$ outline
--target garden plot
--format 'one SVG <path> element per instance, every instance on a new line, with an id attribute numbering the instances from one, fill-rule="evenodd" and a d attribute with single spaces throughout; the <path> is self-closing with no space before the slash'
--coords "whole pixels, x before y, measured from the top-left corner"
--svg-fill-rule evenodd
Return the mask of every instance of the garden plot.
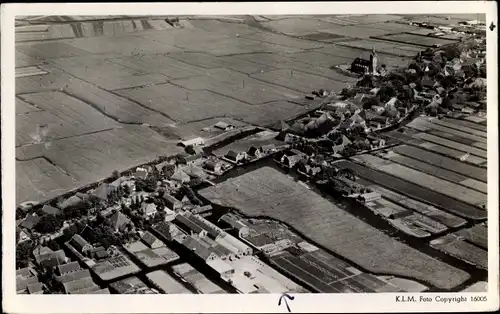
<path id="1" fill-rule="evenodd" d="M 297 183 L 293 179 L 278 171 L 268 167 L 264 167 L 235 178 L 230 179 L 216 186 L 207 188 L 200 191 L 201 195 L 219 205 L 235 208 L 250 216 L 268 216 L 287 223 L 303 234 L 307 235 L 314 241 L 372 272 L 407 276 L 422 280 L 444 289 L 449 289 L 463 282 L 470 276 L 466 273 L 432 258 L 395 240 L 344 211 L 314 192 Z"/>
<path id="2" fill-rule="evenodd" d="M 441 121 L 446 122 L 450 124 L 456 125 L 458 127 L 464 126 L 468 128 L 478 130 L 480 131 L 487 132 L 487 126 L 468 121 L 464 120 L 463 120 L 448 118 L 444 117 Z"/>
<path id="3" fill-rule="evenodd" d="M 151 39 L 137 36 L 122 36 L 118 37 L 96 37 L 66 41 L 70 45 L 94 54 L 109 54 L 123 56 L 129 56 L 143 54 L 163 54 L 182 51 L 181 49 L 173 46 L 157 42 Z"/>
<path id="4" fill-rule="evenodd" d="M 338 42 L 335 44 L 343 46 L 357 48 L 365 50 L 370 50 L 374 49 L 379 52 L 398 55 L 408 57 L 413 57 L 419 53 L 422 49 L 421 47 L 405 45 L 400 45 L 383 41 L 369 40 L 356 40 L 354 41 Z"/>
<path id="5" fill-rule="evenodd" d="M 116 122 L 102 114 L 87 104 L 62 92 L 43 92 L 41 93 L 20 95 L 22 99 L 32 104 L 41 109 L 40 111 L 32 112 L 26 115 L 16 115 L 16 146 L 74 136 L 87 133 L 97 132 L 118 126 Z"/>
<path id="6" fill-rule="evenodd" d="M 460 160 L 466 156 L 464 152 L 460 151 L 444 146 L 428 142 L 424 142 L 417 145 L 426 150 L 454 158 L 457 160 Z M 486 159 L 471 155 L 468 155 L 465 161 L 468 163 L 475 165 L 481 165 L 486 162 Z"/>
<path id="7" fill-rule="evenodd" d="M 173 155 L 183 152 L 182 148 L 176 146 L 177 140 L 166 140 L 161 136 L 148 128 L 137 126 L 126 126 L 121 128 L 96 133 L 51 141 L 51 145 L 38 144 L 21 147 L 16 149 L 16 158 L 26 160 L 44 156 L 51 160 L 55 165 L 63 170 L 76 181 L 76 186 L 83 186 L 110 176 L 114 170 L 123 171 L 151 161 L 161 155 Z M 34 190 L 41 189 L 47 182 L 40 181 L 33 185 Z M 65 190 L 59 193 L 71 190 L 75 186 L 64 186 Z M 30 175 L 31 179 L 38 174 L 34 172 Z M 29 199 L 31 195 L 21 195 Z"/>
<path id="8" fill-rule="evenodd" d="M 488 249 L 488 231 L 486 226 L 482 225 L 477 225 L 475 226 L 467 229 L 463 229 L 458 231 L 454 234 L 461 237 L 467 241 L 476 245 L 486 250 Z"/>
<path id="9" fill-rule="evenodd" d="M 477 247 L 471 244 L 464 241 L 457 236 L 453 234 L 449 234 L 445 236 L 437 239 L 430 242 L 431 247 L 435 248 L 455 257 L 477 266 L 480 268 L 487 269 L 488 263 L 488 256 L 487 251 Z"/>
<path id="10" fill-rule="evenodd" d="M 478 191 L 483 193 L 487 193 L 487 184 L 473 179 L 468 178 L 462 175 L 439 167 L 435 165 L 417 160 L 409 157 L 403 156 L 393 152 L 386 154 L 380 153 L 376 154 L 381 157 L 386 158 L 399 164 L 416 170 L 433 176 L 441 178 L 445 180 L 453 182 Z"/>
<path id="11" fill-rule="evenodd" d="M 220 116 L 235 117 L 241 117 L 252 116 L 255 110 L 249 105 L 242 102 L 203 90 L 192 91 L 176 86 L 168 84 L 132 89 L 122 90 L 117 93 L 129 99 L 136 101 L 146 107 L 166 115 L 178 122 L 185 122 L 196 121 Z"/>
<path id="12" fill-rule="evenodd" d="M 41 92 L 46 91 L 61 91 L 74 82 L 78 82 L 81 80 L 76 79 L 69 75 L 60 71 L 51 71 L 47 74 L 43 75 L 31 76 L 20 77 L 15 80 L 16 95 L 20 94 L 29 93 Z"/>
<path id="13" fill-rule="evenodd" d="M 302 93 L 310 93 L 314 90 L 318 90 L 320 89 L 338 91 L 345 87 L 347 82 L 355 82 L 354 78 L 342 77 L 342 81 L 331 80 L 326 78 L 299 71 L 284 69 L 283 69 L 250 75 L 254 78 L 271 84 L 279 85 Z"/>
<path id="14" fill-rule="evenodd" d="M 380 36 L 386 35 L 394 32 L 394 30 L 388 30 L 372 28 L 363 27 L 360 25 L 352 25 L 350 26 L 337 27 L 331 28 L 319 29 L 320 32 L 330 33 L 341 36 L 366 39 L 371 37 Z"/>
<path id="15" fill-rule="evenodd" d="M 395 152 L 401 155 L 427 163 L 434 165 L 443 169 L 446 169 L 473 179 L 486 183 L 487 181 L 487 170 L 484 168 L 476 167 L 458 160 L 446 157 L 439 154 L 436 154 L 417 147 L 408 145 L 400 145 L 391 149 Z M 460 156 L 464 155 L 460 152 Z"/>
<path id="16" fill-rule="evenodd" d="M 261 25 L 274 31 L 280 33 L 287 35 L 297 36 L 310 34 L 317 31 L 322 29 L 334 27 L 335 26 L 330 23 L 314 19 L 289 18 L 287 19 L 278 20 L 266 22 L 261 22 Z"/>
<path id="17" fill-rule="evenodd" d="M 308 51 L 306 52 L 296 53 L 290 56 L 291 59 L 299 61 L 305 63 L 310 64 L 315 67 L 320 67 L 329 68 L 333 66 L 338 65 L 344 64 L 352 62 L 352 56 L 351 58 L 339 56 L 335 56 L 318 52 L 312 51 Z M 352 81 L 348 77 L 344 77 L 350 81 Z"/>
<path id="18" fill-rule="evenodd" d="M 438 178 L 396 163 L 381 164 L 388 161 L 371 155 L 359 155 L 353 158 L 353 159 L 381 171 L 419 185 L 423 187 L 438 191 L 443 194 L 472 205 L 478 205 L 486 203 L 487 198 L 486 194 L 475 191 L 462 186 Z"/>
<path id="19" fill-rule="evenodd" d="M 445 121 L 438 119 L 434 119 L 430 121 L 435 124 L 466 133 L 475 135 L 486 139 L 487 138 L 487 134 L 486 130 L 483 131 L 463 125 L 454 123 L 454 122 Z"/>
<path id="20" fill-rule="evenodd" d="M 16 49 L 15 54 L 15 65 L 16 67 L 33 66 L 39 64 L 43 62 L 44 61 L 30 56 L 29 56 L 18 49 Z"/>
<path id="21" fill-rule="evenodd" d="M 238 36 L 254 34 L 261 31 L 257 29 L 252 27 L 246 24 L 240 23 L 236 23 L 224 22 L 216 20 L 191 20 L 190 23 L 194 26 L 212 33 L 221 34 L 234 37 Z"/>
<path id="22" fill-rule="evenodd" d="M 462 217 L 466 217 L 472 219 L 484 219 L 487 217 L 487 213 L 483 210 L 475 206 L 459 201 L 455 198 L 449 197 L 441 193 L 434 189 L 427 188 L 427 185 L 421 186 L 388 174 L 383 172 L 348 161 L 340 161 L 334 165 L 344 168 L 352 169 L 358 176 L 401 194 L 426 203 L 433 204 L 457 215 Z"/>
<path id="23" fill-rule="evenodd" d="M 209 69 L 204 76 L 195 77 L 184 79 L 173 80 L 171 84 L 179 85 L 191 90 L 208 90 L 245 102 L 253 104 L 282 100 L 297 99 L 301 99 L 305 96 L 299 93 L 286 88 L 281 87 L 266 83 L 236 72 L 225 69 Z"/>
<path id="24" fill-rule="evenodd" d="M 463 154 L 468 153 L 475 156 L 480 157 L 486 161 L 487 156 L 487 152 L 484 150 L 459 143 L 452 141 L 433 135 L 425 133 L 419 133 L 414 135 L 414 137 L 420 139 L 440 145 L 448 147 L 453 149 L 458 150 L 463 152 Z"/>
<path id="25" fill-rule="evenodd" d="M 435 130 L 447 133 L 461 137 L 467 139 L 478 142 L 487 143 L 486 137 L 476 135 L 450 128 L 441 125 L 437 123 L 433 123 L 429 121 L 423 119 L 417 118 L 408 124 L 408 126 L 417 130 L 425 132 L 431 130 Z"/>

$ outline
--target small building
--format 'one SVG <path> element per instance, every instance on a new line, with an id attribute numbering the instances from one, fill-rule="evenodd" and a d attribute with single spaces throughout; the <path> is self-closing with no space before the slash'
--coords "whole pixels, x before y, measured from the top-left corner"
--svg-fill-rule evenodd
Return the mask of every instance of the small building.
<path id="1" fill-rule="evenodd" d="M 227 225 L 231 228 L 235 230 L 240 238 L 248 235 L 250 230 L 249 227 L 244 224 L 232 214 L 225 214 L 219 219 L 219 223 L 223 223 Z"/>
<path id="2" fill-rule="evenodd" d="M 227 277 L 235 273 L 235 271 L 233 267 L 229 264 L 222 260 L 222 259 L 217 258 L 207 261 L 207 265 L 209 266 L 215 271 L 222 277 Z"/>
<path id="3" fill-rule="evenodd" d="M 262 153 L 265 154 L 270 154 L 276 152 L 277 149 L 275 144 L 267 144 L 269 145 L 265 145 L 260 148 Z"/>
<path id="4" fill-rule="evenodd" d="M 177 237 L 183 234 L 183 233 L 177 226 L 170 222 L 161 222 L 152 229 L 163 239 L 168 241 L 172 241 Z"/>
<path id="5" fill-rule="evenodd" d="M 285 166 L 289 168 L 293 168 L 299 161 L 303 159 L 303 156 L 300 154 L 296 154 L 290 155 L 284 154 L 281 159 L 280 162 Z"/>
<path id="6" fill-rule="evenodd" d="M 202 138 L 198 137 L 192 139 L 183 141 L 178 144 L 183 147 L 194 146 L 200 146 L 205 144 L 204 140 Z"/>
<path id="7" fill-rule="evenodd" d="M 136 178 L 143 179 L 143 180 L 147 178 L 148 174 L 148 170 L 142 167 L 138 167 L 136 170 L 135 175 Z"/>
<path id="8" fill-rule="evenodd" d="M 38 222 L 40 219 L 40 217 L 35 214 L 29 214 L 31 215 L 27 215 L 24 220 L 19 226 L 28 230 L 32 230 Z"/>
<path id="9" fill-rule="evenodd" d="M 116 231 L 123 231 L 131 222 L 129 218 L 125 215 L 119 211 L 117 211 L 110 217 L 109 218 L 109 222 L 112 228 Z"/>
<path id="10" fill-rule="evenodd" d="M 95 259 L 99 261 L 104 259 L 108 258 L 109 255 L 107 251 L 103 246 L 98 246 L 100 247 L 94 248 L 91 252 L 91 256 Z"/>
<path id="11" fill-rule="evenodd" d="M 148 231 L 146 231 L 143 235 L 141 239 L 142 242 L 147 246 L 152 249 L 160 248 L 161 247 L 165 246 L 165 244 L 152 234 Z"/>
<path id="12" fill-rule="evenodd" d="M 245 159 L 246 155 L 244 152 L 236 152 L 232 150 L 231 150 L 226 153 L 225 158 L 226 158 L 231 161 L 237 163 Z"/>
<path id="13" fill-rule="evenodd" d="M 227 131 L 231 130 L 235 128 L 234 126 L 224 122 L 220 121 L 213 126 L 217 129 L 224 130 L 222 131 Z"/>
<path id="14" fill-rule="evenodd" d="M 181 209 L 183 205 L 181 204 L 183 203 L 171 195 L 167 193 L 164 193 L 163 196 L 164 201 L 165 199 L 165 204 L 168 209 L 175 211 Z"/>
<path id="15" fill-rule="evenodd" d="M 17 228 L 18 234 L 18 243 L 20 243 L 31 240 L 31 238 L 29 234 L 23 230 L 19 228 Z"/>
<path id="16" fill-rule="evenodd" d="M 199 241 L 199 239 L 191 236 L 189 236 L 184 239 L 181 242 L 184 247 L 193 253 L 198 257 L 204 261 L 207 262 L 218 258 L 216 254 L 211 249 L 206 247 L 204 244 Z"/>
<path id="17" fill-rule="evenodd" d="M 189 182 L 190 180 L 190 178 L 188 174 L 187 174 L 183 171 L 179 169 L 177 169 L 174 173 L 170 179 L 171 180 L 176 182 L 180 184 Z"/>
<path id="18" fill-rule="evenodd" d="M 263 154 L 262 150 L 260 148 L 253 146 L 251 146 L 247 151 L 247 156 L 249 156 L 253 158 L 260 158 Z"/>
<path id="19" fill-rule="evenodd" d="M 218 161 L 208 160 L 203 166 L 205 169 L 214 173 L 218 174 L 222 173 L 222 166 L 221 162 Z"/>
<path id="20" fill-rule="evenodd" d="M 157 212 L 157 208 L 155 204 L 153 203 L 148 203 L 144 202 L 141 206 L 142 214 L 147 217 L 149 217 L 154 216 Z"/>
<path id="21" fill-rule="evenodd" d="M 56 216 L 56 215 L 60 213 L 60 209 L 57 208 L 47 204 L 43 206 L 42 210 L 45 214 L 50 215 Z"/>
<path id="22" fill-rule="evenodd" d="M 107 183 L 101 183 L 96 189 L 91 192 L 91 195 L 96 198 L 104 201 L 108 200 L 108 196 L 109 196 L 112 189 L 111 189 Z"/>
<path id="23" fill-rule="evenodd" d="M 89 243 L 82 237 L 78 234 L 76 234 L 71 238 L 70 242 L 71 246 L 75 249 L 80 253 L 84 255 L 85 255 L 85 253 L 89 251 L 93 248 L 91 244 Z"/>
<path id="24" fill-rule="evenodd" d="M 57 268 L 59 275 L 62 276 L 72 273 L 73 273 L 81 269 L 80 264 L 76 261 L 65 264 L 59 265 Z"/>
<path id="25" fill-rule="evenodd" d="M 192 235 L 206 236 L 207 234 L 207 230 L 205 230 L 198 225 L 187 218 L 183 215 L 179 214 L 174 218 L 174 223 L 183 231 L 187 234 Z"/>
<path id="26" fill-rule="evenodd" d="M 223 246 L 224 246 L 238 256 L 242 256 L 251 255 L 252 253 L 252 248 L 247 245 L 241 241 L 234 237 L 226 233 L 223 233 L 217 237 L 215 241 Z"/>
<path id="27" fill-rule="evenodd" d="M 76 195 L 73 195 L 61 203 L 59 206 L 62 209 L 64 209 L 79 205 L 80 204 L 83 202 L 83 199 L 82 199 Z"/>

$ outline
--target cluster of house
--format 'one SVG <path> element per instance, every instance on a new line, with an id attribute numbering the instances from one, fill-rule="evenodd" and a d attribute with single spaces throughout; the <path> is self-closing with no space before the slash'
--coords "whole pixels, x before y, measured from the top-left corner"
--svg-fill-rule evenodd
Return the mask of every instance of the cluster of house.
<path id="1" fill-rule="evenodd" d="M 16 290 L 18 294 L 44 294 L 45 287 L 40 281 L 39 283 L 38 275 L 34 269 L 30 267 L 27 267 L 16 270 Z"/>
<path id="2" fill-rule="evenodd" d="M 229 150 L 223 158 L 229 162 L 235 164 L 240 164 L 245 161 L 250 161 L 259 159 L 268 155 L 276 152 L 278 149 L 275 144 L 269 144 L 256 147 L 258 146 L 253 146 L 249 147 L 247 151 L 241 151 Z"/>
<path id="3" fill-rule="evenodd" d="M 149 287 L 142 281 L 138 278 L 134 276 L 127 278 L 110 284 L 110 289 L 119 294 L 158 294 L 158 291 L 154 290 Z"/>

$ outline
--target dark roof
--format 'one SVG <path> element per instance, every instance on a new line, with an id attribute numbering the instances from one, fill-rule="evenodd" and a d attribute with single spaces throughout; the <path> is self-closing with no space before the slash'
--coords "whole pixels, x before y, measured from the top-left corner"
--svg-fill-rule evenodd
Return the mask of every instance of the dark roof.
<path id="1" fill-rule="evenodd" d="M 40 217 L 39 216 L 31 215 L 27 215 L 23 222 L 19 225 L 22 227 L 30 230 L 37 224 L 40 219 Z"/>
<path id="2" fill-rule="evenodd" d="M 121 228 L 129 223 L 130 223 L 130 219 L 125 215 L 119 211 L 116 212 L 116 213 L 112 215 L 109 219 L 109 221 L 111 225 L 114 229 L 121 229 Z"/>
<path id="3" fill-rule="evenodd" d="M 60 211 L 61 210 L 57 208 L 49 205 L 44 205 L 42 209 L 43 212 L 50 215 L 57 215 Z"/>
<path id="4" fill-rule="evenodd" d="M 43 291 L 43 284 L 39 282 L 36 283 L 28 285 L 27 289 L 30 294 L 34 294 L 38 292 Z"/>
<path id="5" fill-rule="evenodd" d="M 188 237 L 183 241 L 183 245 L 193 252 L 198 256 L 204 260 L 205 260 L 211 255 L 212 251 L 204 245 L 197 239 L 192 237 Z"/>
<path id="6" fill-rule="evenodd" d="M 182 215 L 177 215 L 174 220 L 174 221 L 180 228 L 189 233 L 192 231 L 193 232 L 197 234 L 201 233 L 204 229 L 203 229 L 199 226 L 193 222 Z"/>
<path id="7" fill-rule="evenodd" d="M 228 214 L 224 214 L 220 219 L 220 221 L 222 221 L 226 223 L 232 227 L 233 229 L 240 230 L 244 225 L 241 223 L 240 223 L 238 219 L 232 215 Z"/>
<path id="8" fill-rule="evenodd" d="M 62 263 L 63 261 L 54 256 L 50 256 L 48 259 L 44 259 L 44 260 L 40 262 L 40 264 L 42 267 L 43 268 L 52 268 L 56 267 Z"/>
<path id="9" fill-rule="evenodd" d="M 211 171 L 214 171 L 217 165 L 221 166 L 220 162 L 217 162 L 210 160 L 206 162 L 205 161 L 204 168 L 205 168 Z"/>
<path id="10" fill-rule="evenodd" d="M 259 247 L 269 244 L 274 243 L 274 239 L 273 241 L 271 238 L 264 234 L 259 234 L 259 235 L 251 237 L 246 237 L 245 239 L 249 242 L 253 244 L 254 246 Z"/>
<path id="11" fill-rule="evenodd" d="M 56 281 L 63 283 L 69 282 L 77 280 L 84 278 L 89 278 L 91 277 L 90 272 L 88 269 L 81 269 L 76 271 L 62 276 L 58 276 L 56 277 Z"/>
<path id="12" fill-rule="evenodd" d="M 214 238 L 215 238 L 219 235 L 219 231 L 205 222 L 204 219 L 201 218 L 193 215 L 191 215 L 187 217 L 190 221 L 194 222 L 194 223 L 202 228 L 207 231 L 208 234 Z"/>
<path id="13" fill-rule="evenodd" d="M 103 248 L 103 250 L 99 250 L 94 252 L 95 256 L 99 259 L 102 259 L 107 257 L 108 256 L 108 252 Z"/>
<path id="14" fill-rule="evenodd" d="M 17 276 L 26 277 L 31 277 L 32 275 L 32 274 L 28 267 L 27 267 L 20 269 L 16 270 L 16 278 Z"/>
<path id="15" fill-rule="evenodd" d="M 231 126 L 233 126 L 225 122 L 221 121 L 220 121 L 216 123 L 215 126 L 216 127 L 221 129 L 225 129 Z"/>
<path id="16" fill-rule="evenodd" d="M 141 239 L 147 246 L 151 247 L 155 241 L 159 241 L 160 240 L 148 231 L 146 231 L 142 237 Z"/>
<path id="17" fill-rule="evenodd" d="M 33 284 L 38 282 L 38 278 L 34 276 L 24 279 L 17 279 L 16 282 L 16 289 L 17 291 L 26 289 L 29 285 Z"/>
<path id="18" fill-rule="evenodd" d="M 225 157 L 233 160 L 236 160 L 239 154 L 239 153 L 236 152 L 232 150 L 231 150 L 226 153 Z"/>
<path id="19" fill-rule="evenodd" d="M 81 268 L 78 262 L 76 261 L 61 265 L 58 266 L 58 270 L 60 274 L 61 275 L 65 275 L 65 274 L 79 270 Z"/>
<path id="20" fill-rule="evenodd" d="M 167 193 L 164 193 L 163 197 L 165 200 L 167 204 L 167 208 L 168 207 L 175 205 L 182 205 L 182 203 L 174 197 L 171 195 Z"/>
<path id="21" fill-rule="evenodd" d="M 78 234 L 75 234 L 72 238 L 70 244 L 76 249 L 81 252 L 84 246 L 88 244 L 89 244 L 83 237 Z"/>

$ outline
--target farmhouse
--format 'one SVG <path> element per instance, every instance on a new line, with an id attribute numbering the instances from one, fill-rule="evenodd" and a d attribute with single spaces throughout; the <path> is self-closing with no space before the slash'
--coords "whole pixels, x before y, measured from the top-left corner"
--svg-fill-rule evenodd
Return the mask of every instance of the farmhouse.
<path id="1" fill-rule="evenodd" d="M 203 167 L 207 170 L 212 172 L 218 174 L 222 172 L 222 166 L 221 162 L 217 161 L 210 160 L 206 162 L 205 163 Z"/>
<path id="2" fill-rule="evenodd" d="M 59 206 L 61 209 L 65 209 L 71 207 L 76 206 L 82 203 L 83 201 L 81 198 L 76 195 L 73 195 L 61 203 Z"/>
<path id="3" fill-rule="evenodd" d="M 182 208 L 182 202 L 178 200 L 174 197 L 171 195 L 167 193 L 164 193 L 163 198 L 165 200 L 165 204 L 167 208 L 174 211 L 178 210 Z"/>
<path id="4" fill-rule="evenodd" d="M 77 234 L 71 238 L 70 243 L 78 252 L 84 255 L 85 255 L 85 253 L 89 251 L 93 248 L 91 244 L 87 242 L 84 238 Z"/>
<path id="5" fill-rule="evenodd" d="M 174 173 L 170 179 L 173 181 L 180 183 L 180 184 L 189 182 L 190 180 L 190 178 L 188 174 L 187 174 L 183 171 L 179 169 L 177 169 Z"/>
<path id="6" fill-rule="evenodd" d="M 148 170 L 142 167 L 138 167 L 136 170 L 135 175 L 136 178 L 143 179 L 143 180 L 147 178 L 148 174 Z"/>
<path id="7" fill-rule="evenodd" d="M 248 149 L 247 154 L 248 156 L 258 158 L 262 156 L 262 150 L 260 148 L 253 146 L 252 146 Z"/>
<path id="8" fill-rule="evenodd" d="M 234 126 L 224 122 L 220 121 L 213 126 L 216 128 L 221 130 L 226 131 L 234 129 Z"/>
<path id="9" fill-rule="evenodd" d="M 131 223 L 130 219 L 122 213 L 120 211 L 116 211 L 109 219 L 109 222 L 112 228 L 116 231 L 120 231 L 125 230 L 125 229 L 129 223 Z"/>
<path id="10" fill-rule="evenodd" d="M 183 147 L 193 146 L 197 146 L 204 145 L 205 143 L 203 139 L 199 137 L 197 137 L 192 139 L 183 141 L 178 144 Z"/>
<path id="11" fill-rule="evenodd" d="M 236 152 L 232 150 L 228 151 L 225 156 L 227 159 L 237 163 L 244 159 L 246 154 L 242 152 Z"/>

